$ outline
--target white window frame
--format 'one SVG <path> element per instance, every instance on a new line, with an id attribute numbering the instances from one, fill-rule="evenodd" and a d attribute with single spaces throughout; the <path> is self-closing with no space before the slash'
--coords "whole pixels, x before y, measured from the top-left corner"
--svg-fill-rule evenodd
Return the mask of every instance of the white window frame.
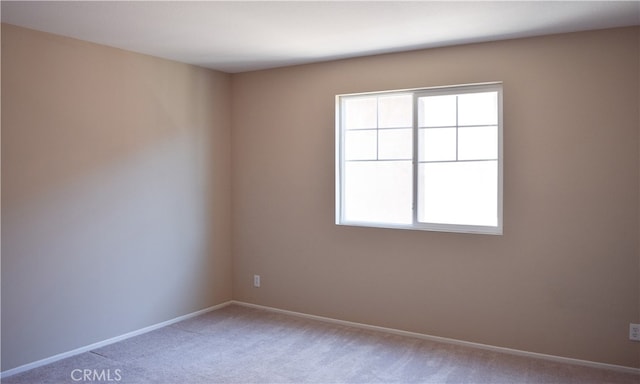
<path id="1" fill-rule="evenodd" d="M 336 103 L 336 169 L 335 224 L 340 225 L 434 231 L 445 232 L 502 235 L 503 231 L 503 107 L 502 82 L 485 83 L 388 91 L 337 95 L 335 99 Z M 497 226 L 431 223 L 419 222 L 417 205 L 418 201 L 418 114 L 417 101 L 419 97 L 442 95 L 455 95 L 480 92 L 497 92 L 498 107 L 497 131 L 498 129 L 497 188 Z M 346 99 L 355 97 L 399 95 L 411 93 L 413 97 L 413 152 L 412 156 L 413 170 L 412 197 L 413 201 L 412 210 L 413 222 L 409 224 L 397 224 L 377 222 L 359 222 L 346 220 L 344 214 L 344 166 L 345 162 L 344 149 L 345 134 L 344 123 L 344 117 L 341 112 L 343 104 Z"/>

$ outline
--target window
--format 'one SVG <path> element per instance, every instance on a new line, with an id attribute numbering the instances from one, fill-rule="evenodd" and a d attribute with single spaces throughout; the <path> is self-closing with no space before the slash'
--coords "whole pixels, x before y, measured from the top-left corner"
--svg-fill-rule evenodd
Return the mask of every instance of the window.
<path id="1" fill-rule="evenodd" d="M 458 232 L 502 234 L 502 83 L 483 84 L 337 96 L 336 139 L 336 224 Z"/>

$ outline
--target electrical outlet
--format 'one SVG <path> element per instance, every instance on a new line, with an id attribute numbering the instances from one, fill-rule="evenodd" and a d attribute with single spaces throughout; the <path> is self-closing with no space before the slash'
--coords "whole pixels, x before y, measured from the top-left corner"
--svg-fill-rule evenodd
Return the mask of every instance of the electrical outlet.
<path id="1" fill-rule="evenodd" d="M 260 275 L 254 275 L 253 280 L 253 284 L 255 288 L 260 287 L 261 283 L 261 280 Z"/>
<path id="2" fill-rule="evenodd" d="M 629 329 L 629 339 L 635 341 L 640 341 L 640 324 L 637 324 L 631 323 Z"/>

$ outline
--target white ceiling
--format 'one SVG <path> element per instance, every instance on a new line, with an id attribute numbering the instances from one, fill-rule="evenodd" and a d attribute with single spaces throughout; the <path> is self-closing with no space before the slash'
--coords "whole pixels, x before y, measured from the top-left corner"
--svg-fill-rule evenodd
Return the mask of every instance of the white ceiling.
<path id="1" fill-rule="evenodd" d="M 232 73 L 358 56 L 530 36 L 635 25 L 640 25 L 640 1 L 519 1 L 473 1 L 469 2 L 433 1 L 326 1 L 322 2 L 302 1 L 275 2 L 271 1 L 164 1 L 124 1 L 19 2 L 1 1 L 2 22 L 53 33 Z"/>

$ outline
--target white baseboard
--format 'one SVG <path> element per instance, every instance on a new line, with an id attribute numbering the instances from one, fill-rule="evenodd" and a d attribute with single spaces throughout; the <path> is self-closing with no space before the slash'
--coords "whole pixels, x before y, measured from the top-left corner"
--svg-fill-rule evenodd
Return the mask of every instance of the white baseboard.
<path id="1" fill-rule="evenodd" d="M 0 372 L 0 379 L 4 378 L 36 368 L 67 358 L 102 347 L 133 337 L 185 320 L 199 315 L 225 307 L 231 304 L 232 300 L 216 305 L 181 316 L 159 323 L 137 330 L 118 336 L 69 351 L 65 352 L 40 360 Z"/>
<path id="2" fill-rule="evenodd" d="M 463 346 L 508 354 L 521 356 L 569 364 L 636 374 L 640 375 L 640 368 L 636 368 L 571 358 L 526 351 L 484 344 L 430 335 L 377 326 L 325 317 L 292 311 L 239 301 L 233 300 L 232 304 L 305 318 L 363 329 L 376 331 L 433 341 Z"/>

